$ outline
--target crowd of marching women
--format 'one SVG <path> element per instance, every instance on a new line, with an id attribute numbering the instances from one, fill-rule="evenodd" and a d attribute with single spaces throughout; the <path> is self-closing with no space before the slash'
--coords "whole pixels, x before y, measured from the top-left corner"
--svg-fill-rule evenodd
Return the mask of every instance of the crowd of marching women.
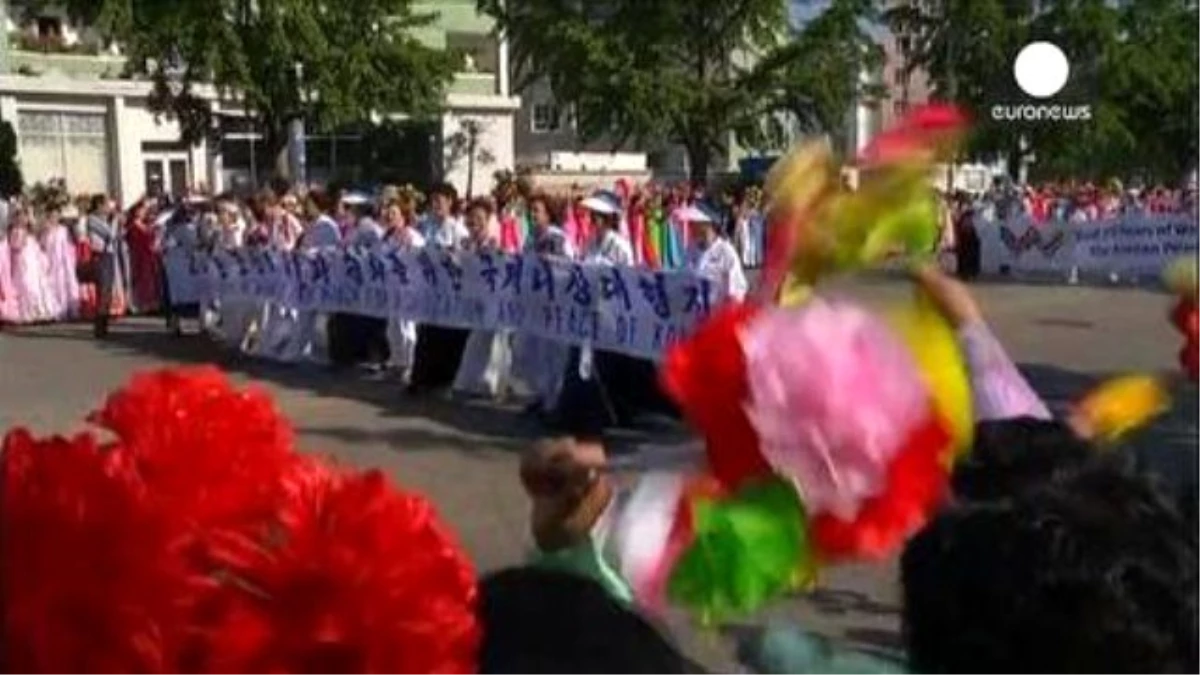
<path id="1" fill-rule="evenodd" d="M 265 191 L 251 200 L 190 196 L 182 200 L 142 199 L 122 214 L 109 199 L 88 197 L 71 204 L 60 184 L 58 194 L 39 203 L 17 198 L 0 208 L 0 323 L 21 324 L 93 318 L 97 314 L 155 313 L 162 308 L 164 251 L 177 244 L 202 250 L 247 245 L 292 248 L 301 243 L 313 247 L 321 235 L 308 234 L 321 209 L 313 209 L 307 194 Z M 621 207 L 616 228 L 629 244 L 631 263 L 657 268 L 686 267 L 693 234 L 684 215 L 689 204 L 705 202 L 702 192 L 686 188 L 631 187 L 619 181 L 611 193 Z M 495 247 L 508 253 L 531 249 L 544 223 L 553 223 L 571 252 L 586 252 L 596 230 L 594 212 L 584 205 L 584 194 L 536 195 L 503 182 L 490 197 L 477 202 L 488 206 L 487 232 Z M 325 244 L 362 245 L 408 241 L 409 233 L 419 233 L 431 207 L 417 190 L 385 187 L 378 196 L 347 192 L 325 214 L 336 226 L 336 243 L 331 237 Z M 710 213 L 716 231 L 731 243 L 741 263 L 749 268 L 761 265 L 764 233 L 756 190 L 714 203 Z M 94 259 L 99 254 L 112 255 L 111 293 L 104 311 L 99 312 Z M 454 197 L 448 208 L 455 218 L 465 219 L 469 204 Z M 183 224 L 192 232 L 178 241 L 168 234 Z"/>
<path id="2" fill-rule="evenodd" d="M 447 250 L 521 252 L 589 263 L 692 270 L 713 279 L 721 296 L 742 297 L 748 288 L 743 262 L 756 263 L 762 231 L 752 192 L 735 202 L 713 205 L 697 192 L 632 190 L 623 184 L 585 196 L 559 198 L 529 190 L 499 189 L 491 196 L 461 201 L 451 185 L 434 186 L 427 198 L 411 188 L 385 187 L 377 195 L 316 189 L 304 193 L 264 191 L 251 200 L 189 198 L 172 203 L 144 199 L 121 215 L 103 195 L 90 199 L 82 215 L 74 206 L 46 207 L 37 219 L 27 205 L 14 204 L 0 258 L 12 264 L 0 268 L 4 323 L 27 323 L 93 317 L 97 337 L 106 335 L 110 318 L 125 312 L 164 312 L 170 327 L 178 332 L 181 318 L 197 314 L 205 328 L 236 348 L 280 360 L 387 367 L 416 394 L 449 389 L 462 395 L 505 396 L 519 381 L 532 396 L 531 411 L 553 412 L 561 395 L 577 396 L 579 363 L 595 364 L 596 378 L 585 374 L 586 388 L 605 391 L 597 406 L 622 419 L 659 402 L 641 394 L 653 378 L 654 364 L 628 356 L 576 348 L 536 336 L 476 331 L 350 314 L 326 315 L 234 300 L 199 307 L 173 301 L 165 259 L 180 252 L 251 248 L 311 252 L 332 247 L 391 251 L 433 247 Z"/>

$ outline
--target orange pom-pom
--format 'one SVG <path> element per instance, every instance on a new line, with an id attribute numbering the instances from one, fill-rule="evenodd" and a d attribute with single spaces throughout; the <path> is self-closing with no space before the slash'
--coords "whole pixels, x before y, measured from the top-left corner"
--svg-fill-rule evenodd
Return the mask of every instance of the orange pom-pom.
<path id="1" fill-rule="evenodd" d="M 481 634 L 475 619 L 475 574 L 469 562 L 439 522 L 432 506 L 423 498 L 395 490 L 378 471 L 358 475 L 319 477 L 297 493 L 290 507 L 293 522 L 279 531 L 280 545 L 263 544 L 247 560 L 240 557 L 226 561 L 228 571 L 239 583 L 225 585 L 212 602 L 222 620 L 207 629 L 212 637 L 201 662 L 189 664 L 196 672 L 365 672 L 474 673 Z"/>
<path id="2" fill-rule="evenodd" d="M 662 367 L 661 377 L 664 386 L 689 420 L 704 436 L 710 473 L 727 489 L 735 489 L 748 480 L 769 475 L 771 470 L 759 449 L 758 438 L 743 409 L 749 392 L 739 332 L 757 315 L 757 308 L 749 304 L 728 304 L 716 310 L 688 339 L 671 346 Z"/>

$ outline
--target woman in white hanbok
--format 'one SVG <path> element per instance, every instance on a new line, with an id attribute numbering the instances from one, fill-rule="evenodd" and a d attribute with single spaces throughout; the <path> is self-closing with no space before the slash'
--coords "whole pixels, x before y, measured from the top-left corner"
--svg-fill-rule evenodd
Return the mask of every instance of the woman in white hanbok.
<path id="1" fill-rule="evenodd" d="M 511 351 L 509 347 L 509 335 L 503 331 L 473 330 L 467 341 L 452 388 L 453 393 L 491 398 L 503 393 L 507 387 L 511 361 Z M 466 214 L 466 225 L 470 235 L 463 248 L 468 251 L 499 251 L 498 226 L 491 203 L 483 198 L 471 201 Z"/>
<path id="2" fill-rule="evenodd" d="M 382 215 L 384 232 L 383 249 L 386 255 L 396 252 L 402 252 L 420 248 L 425 245 L 425 238 L 416 227 L 416 223 L 406 219 L 402 205 L 398 200 L 391 200 L 385 207 Z M 388 317 L 386 333 L 389 351 L 388 367 L 398 373 L 402 380 L 406 380 L 413 364 L 417 338 L 417 324 L 411 318 Z"/>
<path id="3" fill-rule="evenodd" d="M 296 245 L 303 233 L 303 227 L 298 218 L 285 208 L 284 202 L 268 191 L 261 198 L 260 204 L 263 220 L 260 230 L 265 249 L 270 255 L 279 256 L 280 263 L 286 263 L 285 257 Z M 257 354 L 269 358 L 286 360 L 287 350 L 297 328 L 297 311 L 285 302 L 266 302 L 260 320 L 260 336 L 257 342 Z"/>
<path id="4" fill-rule="evenodd" d="M 222 298 L 219 304 L 219 333 L 225 343 L 240 350 L 251 351 L 258 327 L 258 319 L 262 312 L 262 305 L 256 301 L 245 298 Z M 218 227 L 217 248 L 230 253 L 245 255 L 244 245 L 247 225 L 237 205 L 229 200 L 217 204 L 217 221 Z"/>
<path id="5" fill-rule="evenodd" d="M 513 377 L 523 382 L 529 389 L 533 399 L 527 409 L 527 413 L 547 413 L 554 410 L 561 387 L 566 366 L 570 358 L 570 344 L 546 338 L 530 333 L 519 333 L 513 339 Z M 524 254 L 564 258 L 575 258 L 575 251 L 563 230 L 554 224 L 547 196 L 535 195 L 528 202 L 529 214 L 533 224 L 533 230 L 524 247 Z"/>
<path id="6" fill-rule="evenodd" d="M 738 252 L 733 245 L 716 231 L 718 217 L 712 209 L 699 205 L 691 205 L 682 210 L 681 217 L 689 227 L 689 242 L 685 259 L 685 268 L 711 279 L 717 295 L 715 301 L 726 299 L 737 301 L 743 300 L 748 290 L 748 283 Z"/>

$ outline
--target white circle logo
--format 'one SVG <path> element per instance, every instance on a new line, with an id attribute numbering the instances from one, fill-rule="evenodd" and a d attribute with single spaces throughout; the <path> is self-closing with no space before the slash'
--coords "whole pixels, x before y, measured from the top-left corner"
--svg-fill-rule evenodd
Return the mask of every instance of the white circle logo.
<path id="1" fill-rule="evenodd" d="M 1032 97 L 1042 99 L 1051 97 L 1060 91 L 1066 84 L 1070 71 L 1070 66 L 1064 52 L 1053 43 L 1041 41 L 1031 43 L 1022 48 L 1014 62 L 1013 71 L 1016 82 L 1022 91 Z"/>

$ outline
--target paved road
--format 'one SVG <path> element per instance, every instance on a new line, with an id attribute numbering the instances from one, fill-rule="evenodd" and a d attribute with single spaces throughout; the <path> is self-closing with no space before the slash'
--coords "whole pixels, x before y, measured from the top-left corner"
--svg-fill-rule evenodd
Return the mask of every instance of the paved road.
<path id="1" fill-rule="evenodd" d="M 109 342 L 94 342 L 86 325 L 60 325 L 0 331 L 0 428 L 23 423 L 43 432 L 72 430 L 102 396 L 136 370 L 180 363 L 215 362 L 239 378 L 268 387 L 295 424 L 305 449 L 326 451 L 354 464 L 383 467 L 400 481 L 431 496 L 457 530 L 482 570 L 518 563 L 526 549 L 525 504 L 515 477 L 516 455 L 538 432 L 505 407 L 407 400 L 397 384 L 305 367 L 286 367 L 247 361 L 198 337 L 173 339 L 162 333 L 160 322 L 139 319 L 120 323 Z M 1171 370 L 1180 343 L 1164 319 L 1168 298 L 1147 290 L 981 284 L 976 288 L 995 329 L 1037 388 L 1056 406 L 1108 373 Z M 891 651 L 898 643 L 894 565 L 847 567 L 830 573 L 818 594 L 774 606 L 762 619 L 783 617 L 856 646 Z M 1183 390 L 1177 411 L 1141 438 L 1137 450 L 1171 479 L 1196 478 L 1196 391 Z M 685 648 L 705 664 L 729 671 L 729 641 L 714 633 L 694 631 L 680 618 L 670 623 Z M 846 291 L 882 300 L 908 291 L 896 281 L 876 280 L 848 287 Z"/>

